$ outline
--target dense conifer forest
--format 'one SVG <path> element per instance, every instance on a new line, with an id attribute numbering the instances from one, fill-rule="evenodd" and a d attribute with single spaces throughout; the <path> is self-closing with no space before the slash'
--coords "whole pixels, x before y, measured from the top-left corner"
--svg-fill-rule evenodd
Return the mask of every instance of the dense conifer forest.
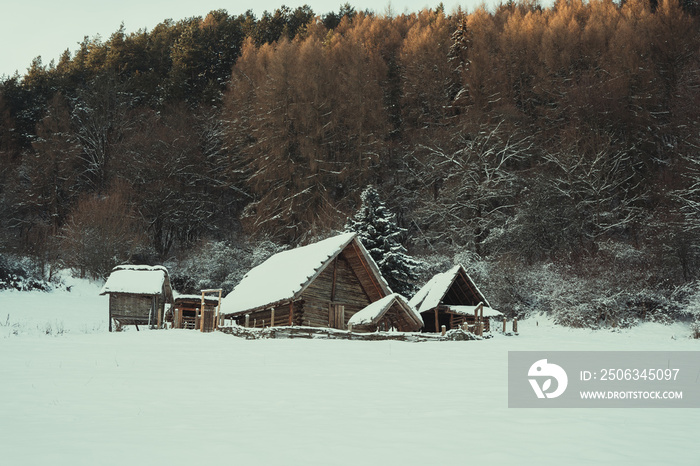
<path id="1" fill-rule="evenodd" d="M 371 184 L 394 215 L 407 251 L 424 262 L 424 277 L 461 261 L 489 295 L 492 305 L 512 315 L 538 310 L 553 312 L 561 322 L 582 326 L 625 325 L 635 320 L 683 317 L 700 305 L 700 12 L 695 0 L 558 0 L 548 8 L 527 0 L 469 12 L 446 12 L 442 7 L 398 15 L 358 11 L 348 4 L 331 14 L 283 7 L 258 17 L 219 10 L 128 34 L 121 28 L 105 40 L 86 37 L 75 54 L 67 50 L 56 64 L 35 59 L 25 74 L 0 79 L 0 269 L 29 268 L 47 280 L 59 268 L 70 267 L 84 275 L 105 276 L 117 262 L 168 263 L 182 290 L 213 285 L 231 288 L 251 264 L 284 247 L 305 243 L 341 230 L 360 207 L 360 193 Z"/>

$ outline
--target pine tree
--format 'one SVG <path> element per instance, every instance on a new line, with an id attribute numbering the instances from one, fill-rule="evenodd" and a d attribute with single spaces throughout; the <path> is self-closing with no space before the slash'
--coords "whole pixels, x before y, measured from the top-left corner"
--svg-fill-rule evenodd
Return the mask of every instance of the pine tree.
<path id="1" fill-rule="evenodd" d="M 400 241 L 401 236 L 405 233 L 405 229 L 399 227 L 396 221 L 396 215 L 390 211 L 380 199 L 377 190 L 372 186 L 368 186 L 361 194 L 362 205 L 356 214 L 346 224 L 345 231 L 353 231 L 357 233 L 360 240 L 377 264 L 392 290 L 410 297 L 415 293 L 416 289 L 414 282 L 418 277 L 418 268 L 422 265 L 421 262 L 411 257 Z"/>

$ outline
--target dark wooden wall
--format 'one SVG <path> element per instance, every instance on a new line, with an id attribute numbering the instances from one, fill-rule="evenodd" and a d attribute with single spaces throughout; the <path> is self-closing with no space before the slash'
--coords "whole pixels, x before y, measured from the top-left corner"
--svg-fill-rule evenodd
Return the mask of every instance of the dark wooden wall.
<path id="1" fill-rule="evenodd" d="M 151 317 L 151 324 L 157 325 L 158 321 L 158 313 L 163 313 L 164 303 L 160 296 L 155 297 L 155 311 L 151 314 L 154 296 L 123 293 L 110 293 L 109 304 L 110 317 L 118 321 L 124 325 L 132 324 L 145 325 L 149 324 L 149 314 Z"/>
<path id="2" fill-rule="evenodd" d="M 326 268 L 306 289 L 302 294 L 304 302 L 303 311 L 303 325 L 315 327 L 329 327 L 329 309 L 331 303 L 343 305 L 345 309 L 344 316 L 344 328 L 346 328 L 349 318 L 372 302 L 365 292 L 363 286 L 344 255 L 340 254 L 335 261 L 329 264 Z M 335 292 L 333 290 L 335 281 Z"/>

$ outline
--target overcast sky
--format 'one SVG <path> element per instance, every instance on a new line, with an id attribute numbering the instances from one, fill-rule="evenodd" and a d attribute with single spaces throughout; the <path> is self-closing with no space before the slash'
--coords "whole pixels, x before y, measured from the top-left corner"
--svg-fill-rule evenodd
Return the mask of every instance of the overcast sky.
<path id="1" fill-rule="evenodd" d="M 251 8 L 259 18 L 265 9 L 271 12 L 284 4 L 293 9 L 307 3 L 318 16 L 338 9 L 346 0 L 256 0 L 247 2 L 232 0 L 121 0 L 117 1 L 95 0 L 8 0 L 1 3 L 0 12 L 3 22 L 0 32 L 0 75 L 12 76 L 17 69 L 22 76 L 35 56 L 41 56 L 44 64 L 49 64 L 52 59 L 57 61 L 64 50 L 69 49 L 74 53 L 84 36 L 95 37 L 98 33 L 104 41 L 124 23 L 127 33 L 143 28 L 150 30 L 165 19 L 170 18 L 175 21 L 194 16 L 205 16 L 210 10 L 225 9 L 232 15 L 242 13 Z M 369 9 L 379 13 L 385 12 L 390 4 L 393 13 L 411 12 L 438 5 L 440 0 L 372 0 L 348 1 L 357 11 Z M 460 6 L 470 12 L 483 0 L 443 0 L 448 12 Z M 485 4 L 496 4 L 499 0 L 486 0 Z"/>

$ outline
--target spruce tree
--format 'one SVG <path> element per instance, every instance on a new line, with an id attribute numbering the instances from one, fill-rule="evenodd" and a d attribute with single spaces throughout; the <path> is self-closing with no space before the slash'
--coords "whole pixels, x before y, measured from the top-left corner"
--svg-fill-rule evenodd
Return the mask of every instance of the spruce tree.
<path id="1" fill-rule="evenodd" d="M 409 255 L 406 249 L 400 242 L 401 237 L 406 231 L 397 224 L 396 215 L 390 211 L 380 199 L 379 194 L 373 186 L 368 186 L 361 194 L 361 207 L 353 217 L 349 219 L 345 227 L 346 231 L 352 231 L 357 233 L 360 240 L 377 264 L 382 274 L 393 291 L 409 297 L 415 293 L 416 289 L 414 282 L 418 277 L 418 268 L 423 264 Z"/>

